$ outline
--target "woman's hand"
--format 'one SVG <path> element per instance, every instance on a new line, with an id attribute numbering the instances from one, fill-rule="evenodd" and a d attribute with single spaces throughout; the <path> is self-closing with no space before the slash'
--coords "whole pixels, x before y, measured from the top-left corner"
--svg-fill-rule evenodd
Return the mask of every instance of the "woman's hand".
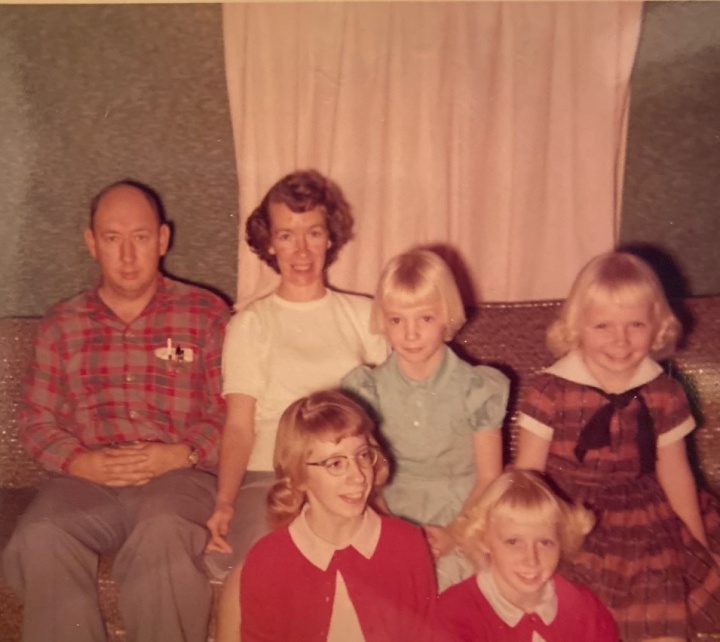
<path id="1" fill-rule="evenodd" d="M 234 514 L 234 502 L 241 484 L 254 443 L 254 419 L 256 402 L 254 398 L 240 393 L 226 394 L 226 419 L 220 446 L 219 467 L 217 490 L 217 497 L 213 513 L 206 523 L 211 536 L 206 548 L 207 552 L 231 553 L 232 549 L 225 538 L 229 530 L 229 526 Z"/>
<path id="2" fill-rule="evenodd" d="M 231 553 L 233 550 L 225 538 L 228 532 L 230 522 L 234 514 L 234 507 L 229 504 L 224 503 L 217 504 L 213 513 L 206 523 L 207 528 L 210 532 L 210 539 L 206 547 L 206 552 L 210 552 L 214 551 L 222 553 Z"/>
<path id="3" fill-rule="evenodd" d="M 436 561 L 453 550 L 455 543 L 446 528 L 432 525 L 425 525 L 424 528 L 433 556 Z"/>

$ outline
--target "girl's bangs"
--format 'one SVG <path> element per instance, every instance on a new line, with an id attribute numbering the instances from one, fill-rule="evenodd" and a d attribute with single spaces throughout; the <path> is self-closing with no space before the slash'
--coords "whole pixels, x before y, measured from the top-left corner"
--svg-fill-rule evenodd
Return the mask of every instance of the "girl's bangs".
<path id="1" fill-rule="evenodd" d="M 597 284 L 588 292 L 587 299 L 587 303 L 597 304 L 612 303 L 623 306 L 631 306 L 645 304 L 653 307 L 656 300 L 656 296 L 654 291 L 649 285 L 642 282 L 623 282 L 614 284 Z"/>
<path id="2" fill-rule="evenodd" d="M 337 408 L 331 407 L 313 417 L 311 421 L 306 421 L 303 429 L 308 444 L 317 440 L 337 443 L 346 438 L 363 435 L 368 435 L 372 429 L 372 424 L 368 421 L 364 421 L 362 417 Z"/>
<path id="3" fill-rule="evenodd" d="M 385 293 L 383 304 L 383 308 L 395 306 L 403 307 L 436 304 L 442 300 L 434 284 L 425 282 L 421 282 L 412 286 L 400 284 L 396 284 Z"/>
<path id="4" fill-rule="evenodd" d="M 311 438 L 310 442 L 323 441 L 332 442 L 336 444 L 346 438 L 360 436 L 367 436 L 367 431 L 364 430 L 362 424 L 346 424 L 329 427 L 323 430 L 322 429 L 314 433 Z"/>
<path id="5" fill-rule="evenodd" d="M 491 509 L 490 521 L 495 518 L 508 518 L 525 523 L 538 524 L 544 524 L 551 523 L 559 526 L 561 517 L 559 507 L 555 504 L 549 501 L 531 502 L 510 502 L 500 503 Z"/>

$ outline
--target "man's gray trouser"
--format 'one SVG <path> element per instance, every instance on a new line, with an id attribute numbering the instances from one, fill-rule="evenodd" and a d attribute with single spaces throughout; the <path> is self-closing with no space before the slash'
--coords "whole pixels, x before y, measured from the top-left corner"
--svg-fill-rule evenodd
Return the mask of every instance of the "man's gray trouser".
<path id="1" fill-rule="evenodd" d="M 102 642 L 106 637 L 100 614 L 97 593 L 97 559 L 100 552 L 117 551 L 113 567 L 113 577 L 119 588 L 119 607 L 129 642 L 205 642 L 211 606 L 212 593 L 201 558 L 208 536 L 204 524 L 213 510 L 216 479 L 210 473 L 184 469 L 170 472 L 142 486 L 111 488 L 68 476 L 57 476 L 43 483 L 37 496 L 20 521 L 3 554 L 4 578 L 24 602 L 23 642 Z"/>

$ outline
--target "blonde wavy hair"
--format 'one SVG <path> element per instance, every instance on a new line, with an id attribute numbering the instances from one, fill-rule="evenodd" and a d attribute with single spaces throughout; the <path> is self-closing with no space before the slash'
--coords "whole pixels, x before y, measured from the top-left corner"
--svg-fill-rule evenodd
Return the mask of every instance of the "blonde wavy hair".
<path id="1" fill-rule="evenodd" d="M 554 356 L 559 357 L 578 347 L 580 330 L 584 315 L 591 304 L 611 301 L 618 304 L 636 305 L 645 303 L 650 306 L 650 314 L 655 332 L 650 353 L 654 359 L 659 360 L 669 357 L 674 353 L 681 330 L 680 323 L 671 310 L 657 275 L 647 263 L 633 254 L 617 251 L 612 251 L 593 258 L 579 273 L 561 309 L 557 319 L 548 328 L 546 340 L 548 348 Z"/>
<path id="2" fill-rule="evenodd" d="M 396 256 L 389 261 L 381 274 L 374 298 L 370 326 L 371 332 L 383 335 L 386 331 L 385 309 L 391 304 L 406 305 L 420 305 L 431 302 L 439 301 L 444 315 L 445 327 L 444 340 L 449 342 L 465 323 L 466 317 L 462 299 L 454 277 L 446 262 L 436 253 L 429 250 L 414 249 Z"/>
<path id="3" fill-rule="evenodd" d="M 516 520 L 534 523 L 556 523 L 560 548 L 563 555 L 570 557 L 580 549 L 585 537 L 593 528 L 595 521 L 593 513 L 581 506 L 569 504 L 557 496 L 540 475 L 535 471 L 516 469 L 502 474 L 490 484 L 479 498 L 461 517 L 454 529 L 453 535 L 463 552 L 479 567 L 487 565 L 487 557 L 482 551 L 481 545 L 487 543 L 488 530 L 493 521 L 499 518 L 510 517 Z"/>
<path id="4" fill-rule="evenodd" d="M 299 514 L 306 500 L 306 494 L 301 488 L 307 478 L 307 460 L 315 443 L 319 441 L 330 441 L 337 443 L 346 437 L 365 436 L 369 445 L 379 450 L 379 456 L 374 466 L 373 490 L 367 502 L 372 504 L 389 476 L 389 465 L 375 436 L 375 424 L 359 404 L 338 390 L 327 390 L 313 393 L 294 402 L 286 409 L 280 418 L 274 452 L 274 467 L 276 479 L 267 497 L 269 523 L 274 528 L 279 528 L 287 525 Z"/>

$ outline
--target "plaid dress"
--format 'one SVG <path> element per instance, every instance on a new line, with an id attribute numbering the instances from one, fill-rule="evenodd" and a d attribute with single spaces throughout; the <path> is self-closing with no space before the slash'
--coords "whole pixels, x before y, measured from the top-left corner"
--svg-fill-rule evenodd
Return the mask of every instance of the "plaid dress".
<path id="1" fill-rule="evenodd" d="M 536 377 L 520 411 L 519 426 L 551 441 L 546 472 L 564 496 L 595 511 L 597 524 L 584 543 L 583 550 L 571 561 L 562 561 L 560 569 L 570 580 L 587 585 L 606 603 L 617 620 L 623 640 L 670 636 L 685 637 L 693 632 L 720 631 L 720 573 L 706 549 L 696 541 L 672 509 L 654 471 L 654 453 L 647 452 L 684 438 L 695 426 L 683 387 L 649 359 L 642 363 L 626 395 L 608 395 L 599 388 L 577 353 L 572 353 Z M 709 544 L 715 553 L 720 552 L 720 505 L 715 497 L 701 490 L 700 507 Z M 582 428 L 604 415 L 608 429 L 605 438 L 588 443 Z M 596 436 L 603 431 L 592 425 Z"/>

